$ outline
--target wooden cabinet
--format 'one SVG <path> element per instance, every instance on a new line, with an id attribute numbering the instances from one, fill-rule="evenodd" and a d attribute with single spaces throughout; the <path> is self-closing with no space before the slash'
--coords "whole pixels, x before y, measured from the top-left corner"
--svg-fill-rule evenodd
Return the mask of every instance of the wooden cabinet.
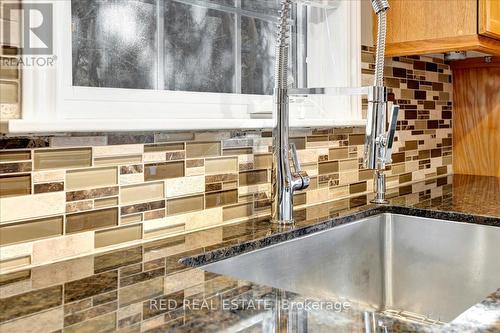
<path id="1" fill-rule="evenodd" d="M 452 62 L 453 80 L 453 173 L 480 175 L 500 177 L 500 58 L 492 58 L 488 63 L 481 58 L 472 58 L 466 60 Z"/>
<path id="2" fill-rule="evenodd" d="M 480 51 L 486 53 L 500 55 L 500 0 L 390 0 L 390 8 L 388 15 L 387 55 L 390 56 L 448 52 L 453 51 Z"/>
<path id="3" fill-rule="evenodd" d="M 500 0 L 479 0 L 479 34 L 490 37 L 500 39 Z"/>

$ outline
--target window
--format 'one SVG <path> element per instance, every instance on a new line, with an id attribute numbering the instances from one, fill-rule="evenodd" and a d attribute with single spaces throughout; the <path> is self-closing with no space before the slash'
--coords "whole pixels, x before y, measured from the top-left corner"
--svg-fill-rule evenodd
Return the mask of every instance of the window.
<path id="1" fill-rule="evenodd" d="M 156 0 L 128 1 L 72 0 L 72 33 L 73 85 L 78 86 L 225 93 L 271 95 L 273 90 L 275 30 L 278 16 L 279 0 L 248 0 L 244 1 L 230 0 L 207 1 L 203 0 Z M 292 30 L 296 31 L 296 10 L 294 10 L 294 19 L 290 22 Z M 295 61 L 297 43 L 293 43 L 291 57 Z"/>
<path id="2" fill-rule="evenodd" d="M 37 122 L 36 130 L 139 130 L 271 127 L 272 93 L 274 82 L 274 47 L 280 0 L 45 0 L 52 2 L 54 7 L 54 50 L 57 60 L 55 68 L 23 68 L 23 120 L 12 122 L 11 131 L 33 130 L 29 125 Z M 360 0 L 340 1 L 338 8 L 332 11 L 295 6 L 289 23 L 293 32 L 290 41 L 290 82 L 295 86 L 359 86 L 361 77 L 360 60 Z M 326 126 L 362 123 L 358 98 L 333 98 L 319 96 L 314 98 L 292 98 L 291 111 L 291 124 L 301 126 Z"/>

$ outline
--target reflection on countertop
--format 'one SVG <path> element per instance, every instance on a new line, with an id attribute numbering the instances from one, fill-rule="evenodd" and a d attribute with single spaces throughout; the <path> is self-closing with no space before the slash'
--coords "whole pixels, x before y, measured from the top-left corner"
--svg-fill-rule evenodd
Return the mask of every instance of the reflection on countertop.
<path id="1" fill-rule="evenodd" d="M 367 332 L 368 328 L 391 332 L 500 332 L 500 289 L 462 314 L 451 323 L 436 323 L 395 313 L 378 313 L 372 306 L 345 299 L 317 299 L 208 272 L 184 264 L 195 266 L 210 262 L 359 219 L 384 212 L 390 212 L 466 222 L 500 226 L 500 182 L 499 178 L 453 175 L 405 186 L 392 191 L 391 206 L 366 205 L 367 196 L 349 199 L 348 210 L 341 200 L 297 210 L 298 221 L 294 228 L 284 229 L 259 219 L 164 239 L 125 249 L 99 255 L 84 257 L 21 271 L 0 275 L 0 332 L 221 332 Z"/>

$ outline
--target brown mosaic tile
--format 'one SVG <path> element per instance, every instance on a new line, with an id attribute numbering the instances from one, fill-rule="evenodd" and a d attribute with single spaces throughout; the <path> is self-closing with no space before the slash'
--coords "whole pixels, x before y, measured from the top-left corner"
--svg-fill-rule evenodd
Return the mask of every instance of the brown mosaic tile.
<path id="1" fill-rule="evenodd" d="M 81 148 L 79 149 L 69 149 L 47 150 L 34 151 L 34 166 L 35 170 L 42 170 L 64 168 L 91 167 L 92 163 L 92 148 Z"/>
<path id="2" fill-rule="evenodd" d="M 142 315 L 141 313 L 137 313 L 137 314 L 124 318 L 120 319 L 118 322 L 118 328 L 121 329 L 140 323 L 142 319 Z M 130 330 L 123 332 L 126 333 L 140 333 L 141 329 L 140 324 Z"/>
<path id="3" fill-rule="evenodd" d="M 209 192 L 218 191 L 222 190 L 222 183 L 214 183 L 210 184 L 206 184 L 205 188 L 205 192 Z"/>
<path id="4" fill-rule="evenodd" d="M 64 284 L 64 302 L 67 303 L 83 299 L 117 289 L 118 285 L 118 271 L 111 271 L 104 273 L 95 275 L 82 279 L 70 282 Z"/>
<path id="5" fill-rule="evenodd" d="M 272 165 L 272 154 L 257 154 L 255 155 L 254 156 L 254 168 L 257 169 L 271 169 Z"/>
<path id="6" fill-rule="evenodd" d="M 12 244 L 50 237 L 62 235 L 63 231 L 63 216 L 58 216 L 56 217 L 27 221 L 11 224 L 5 224 L 0 226 L 0 245 Z"/>
<path id="7" fill-rule="evenodd" d="M 247 163 L 243 163 L 239 164 L 239 171 L 245 171 L 252 170 L 256 167 L 255 166 L 253 162 L 249 162 Z"/>
<path id="8" fill-rule="evenodd" d="M 294 143 L 295 145 L 297 150 L 306 149 L 306 141 L 305 137 L 291 137 L 290 139 L 290 143 Z"/>
<path id="9" fill-rule="evenodd" d="M 409 141 L 405 141 L 405 151 L 415 150 L 418 149 L 418 141 L 416 140 L 411 140 Z"/>
<path id="10" fill-rule="evenodd" d="M 367 184 L 364 180 L 364 182 L 354 183 L 355 184 L 350 184 L 349 189 L 350 194 L 362 193 L 363 192 L 367 191 Z"/>
<path id="11" fill-rule="evenodd" d="M 229 191 L 209 193 L 205 195 L 205 205 L 206 209 L 225 205 L 233 204 L 238 202 L 238 191 L 236 190 L 231 190 Z"/>
<path id="12" fill-rule="evenodd" d="M 141 165 L 130 165 L 128 166 L 121 166 L 120 169 L 120 174 L 129 174 L 142 173 L 143 171 L 143 166 Z"/>
<path id="13" fill-rule="evenodd" d="M 25 195 L 31 194 L 31 177 L 28 173 L 27 175 L 18 175 L 0 176 L 0 197 L 16 196 Z"/>
<path id="14" fill-rule="evenodd" d="M 427 98 L 427 92 L 424 90 L 415 90 L 415 99 L 419 99 L 423 100 Z"/>
<path id="15" fill-rule="evenodd" d="M 34 192 L 35 194 L 44 193 L 55 192 L 64 191 L 64 182 L 57 182 L 55 183 L 35 184 L 34 187 Z"/>
<path id="16" fill-rule="evenodd" d="M 204 195 L 196 195 L 187 197 L 172 199 L 167 200 L 167 215 L 171 215 L 189 212 L 201 210 L 204 208 Z"/>
<path id="17" fill-rule="evenodd" d="M 62 286 L 55 286 L 53 287 L 33 291 L 19 295 L 0 299 L 0 322 L 4 322 L 12 319 L 46 310 L 61 305 L 62 301 Z"/>
<path id="18" fill-rule="evenodd" d="M 185 158 L 185 152 L 183 151 L 176 151 L 174 152 L 166 152 L 166 161 L 184 160 Z"/>
<path id="19" fill-rule="evenodd" d="M 5 274 L 1 274 L 0 277 L 0 286 L 8 285 L 11 284 L 29 279 L 31 276 L 31 270 L 22 270 L 24 271 L 19 271 L 11 273 Z"/>
<path id="20" fill-rule="evenodd" d="M 106 293 L 97 295 L 92 297 L 92 305 L 95 306 L 117 300 L 118 297 L 117 290 Z"/>
<path id="21" fill-rule="evenodd" d="M 142 238 L 142 225 L 134 225 L 126 227 L 111 229 L 95 232 L 95 246 L 96 248 L 114 245 L 131 241 L 138 240 Z"/>
<path id="22" fill-rule="evenodd" d="M 139 214 L 135 214 L 126 216 L 122 216 L 120 220 L 121 221 L 120 224 L 125 225 L 123 224 L 128 224 L 135 223 L 143 221 L 143 214 L 141 213 L 137 213 Z"/>
<path id="23" fill-rule="evenodd" d="M 147 319 L 155 317 L 159 315 L 168 311 L 172 311 L 174 309 L 169 309 L 166 307 L 156 307 L 151 304 L 177 304 L 179 307 L 182 306 L 184 299 L 184 291 L 180 291 L 175 293 L 167 295 L 163 295 L 154 299 L 143 302 L 143 319 Z"/>
<path id="24" fill-rule="evenodd" d="M 220 174 L 216 175 L 210 175 L 205 177 L 205 180 L 206 184 L 213 183 L 221 182 L 234 181 L 238 180 L 238 174 Z"/>
<path id="25" fill-rule="evenodd" d="M 17 162 L 31 159 L 31 152 L 29 151 L 2 151 L 4 152 L 0 152 L 0 162 Z"/>
<path id="26" fill-rule="evenodd" d="M 71 326 L 66 327 L 63 332 L 67 333 L 94 332 L 100 331 L 103 332 L 108 332 L 113 331 L 116 327 L 116 313 L 112 312 L 107 314 L 84 321 Z"/>
<path id="27" fill-rule="evenodd" d="M 146 164 L 144 174 L 145 181 L 149 181 L 165 179 L 176 178 L 185 176 L 184 161 L 178 162 L 157 163 L 153 164 Z"/>
<path id="28" fill-rule="evenodd" d="M 257 170 L 242 172 L 240 172 L 239 177 L 239 185 L 242 186 L 255 185 L 260 184 L 267 183 L 267 178 L 268 174 L 267 169 L 263 170 Z"/>
<path id="29" fill-rule="evenodd" d="M 111 270 L 114 270 L 123 267 L 139 263 L 143 260 L 142 246 L 136 246 L 111 252 L 108 252 L 104 254 L 95 256 L 94 259 L 94 272 L 95 274 Z"/>
<path id="30" fill-rule="evenodd" d="M 88 298 L 83 300 L 67 304 L 64 305 L 64 314 L 67 315 L 71 315 L 78 312 L 85 310 L 91 307 L 92 307 L 92 298 Z"/>
<path id="31" fill-rule="evenodd" d="M 118 309 L 117 302 L 110 303 L 91 308 L 91 309 L 67 316 L 64 319 L 64 327 L 70 326 L 80 322 L 86 321 L 92 318 L 114 311 Z"/>
<path id="32" fill-rule="evenodd" d="M 234 219 L 242 218 L 250 216 L 253 214 L 253 203 L 246 203 L 242 204 L 233 206 L 227 206 L 223 208 L 223 220 L 226 221 Z"/>
<path id="33" fill-rule="evenodd" d="M 193 160 L 186 160 L 186 168 L 203 167 L 204 165 L 204 159 L 197 159 Z"/>
<path id="34" fill-rule="evenodd" d="M 86 201 L 82 201 L 67 203 L 66 206 L 66 213 L 72 213 L 90 210 L 94 208 L 93 202 L 92 200 L 88 200 Z"/>
<path id="35" fill-rule="evenodd" d="M 144 271 L 147 271 L 159 268 L 165 267 L 165 258 L 160 258 L 155 260 L 149 261 L 144 263 Z"/>
<path id="36" fill-rule="evenodd" d="M 114 226 L 118 224 L 118 208 L 112 208 L 110 209 L 99 210 L 67 215 L 66 220 L 66 230 L 65 228 L 67 234 L 85 231 L 102 229 L 107 227 Z"/>
<path id="37" fill-rule="evenodd" d="M 144 215 L 144 221 L 159 219 L 164 218 L 166 215 L 165 209 L 160 209 L 162 210 L 151 211 L 145 212 Z"/>
<path id="38" fill-rule="evenodd" d="M 392 156 L 392 162 L 393 164 L 400 163 L 405 161 L 405 154 L 404 152 L 402 153 L 393 153 Z"/>
<path id="39" fill-rule="evenodd" d="M 96 209 L 99 208 L 105 208 L 110 207 L 117 206 L 119 201 L 118 197 L 112 197 L 110 198 L 98 199 L 94 200 L 94 206 Z"/>
<path id="40" fill-rule="evenodd" d="M 136 204 L 123 207 L 121 207 L 121 215 L 125 215 L 154 210 L 165 208 L 165 200 L 158 200 L 160 201 L 156 201 L 147 203 Z"/>
<path id="41" fill-rule="evenodd" d="M 241 155 L 245 155 L 252 154 L 253 152 L 253 148 L 251 147 L 247 147 L 245 148 L 224 148 L 223 150 L 223 154 L 224 156 Z"/>
<path id="42" fill-rule="evenodd" d="M 363 170 L 359 170 L 358 179 L 361 181 L 368 180 L 372 180 L 374 176 L 373 170 L 365 169 Z"/>
<path id="43" fill-rule="evenodd" d="M 418 153 L 418 159 L 421 160 L 430 158 L 430 150 L 420 150 Z"/>
<path id="44" fill-rule="evenodd" d="M 210 157 L 221 156 L 221 142 L 190 142 L 186 144 L 186 154 L 187 158 Z"/>
<path id="45" fill-rule="evenodd" d="M 116 186 L 112 187 L 108 187 L 96 189 L 76 191 L 66 193 L 66 199 L 68 202 L 73 201 L 91 199 L 95 199 L 105 197 L 118 195 L 119 188 Z"/>
<path id="46" fill-rule="evenodd" d="M 349 144 L 350 146 L 359 145 L 364 145 L 365 141 L 365 135 L 363 134 L 350 134 L 349 137 Z"/>
<path id="47" fill-rule="evenodd" d="M 120 279 L 120 287 L 124 287 L 127 286 L 148 280 L 150 280 L 156 277 L 162 276 L 165 275 L 165 267 L 153 270 L 152 270 L 145 272 L 141 272 L 141 273 L 126 277 Z"/>
<path id="48" fill-rule="evenodd" d="M 32 170 L 31 162 L 21 162 L 19 163 L 0 163 L 0 173 L 4 174 L 7 173 L 11 173 L 28 172 Z"/>
<path id="49" fill-rule="evenodd" d="M 442 175 L 447 174 L 448 170 L 447 172 L 447 166 L 440 166 L 442 167 L 438 167 L 437 170 L 437 175 Z"/>
<path id="50" fill-rule="evenodd" d="M 349 157 L 349 152 L 348 148 L 332 148 L 329 150 L 329 154 L 328 159 L 330 160 L 334 160 L 345 159 Z"/>
<path id="51" fill-rule="evenodd" d="M 320 175 L 334 173 L 339 171 L 339 162 L 337 161 L 331 161 L 329 162 L 319 163 L 318 170 L 318 171 Z"/>
<path id="52" fill-rule="evenodd" d="M 159 152 L 166 151 L 164 152 L 171 151 L 178 151 L 186 149 L 184 143 L 169 143 L 167 144 L 159 144 L 145 145 L 144 148 L 144 152 Z"/>

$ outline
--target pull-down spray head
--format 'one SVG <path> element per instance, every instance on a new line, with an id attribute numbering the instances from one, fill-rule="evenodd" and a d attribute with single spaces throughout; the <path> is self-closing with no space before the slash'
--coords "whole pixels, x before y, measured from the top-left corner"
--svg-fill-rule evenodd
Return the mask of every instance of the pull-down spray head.
<path id="1" fill-rule="evenodd" d="M 374 10 L 377 15 L 378 24 L 376 53 L 375 58 L 375 71 L 374 84 L 371 88 L 368 98 L 369 105 L 368 106 L 365 147 L 364 156 L 364 164 L 367 169 L 375 170 L 375 187 L 376 197 L 372 202 L 380 204 L 387 203 L 385 198 L 386 184 L 384 171 L 387 164 L 391 163 L 391 157 L 399 110 L 398 106 L 394 105 L 390 117 L 390 124 L 387 130 L 387 101 L 388 99 L 387 90 L 384 86 L 383 80 L 386 37 L 386 17 L 389 6 L 388 0 L 372 0 L 372 5 Z"/>
<path id="2" fill-rule="evenodd" d="M 390 8 L 388 1 L 386 0 L 371 0 L 373 8 L 375 12 L 375 14 L 378 14 L 380 12 L 385 11 Z"/>

